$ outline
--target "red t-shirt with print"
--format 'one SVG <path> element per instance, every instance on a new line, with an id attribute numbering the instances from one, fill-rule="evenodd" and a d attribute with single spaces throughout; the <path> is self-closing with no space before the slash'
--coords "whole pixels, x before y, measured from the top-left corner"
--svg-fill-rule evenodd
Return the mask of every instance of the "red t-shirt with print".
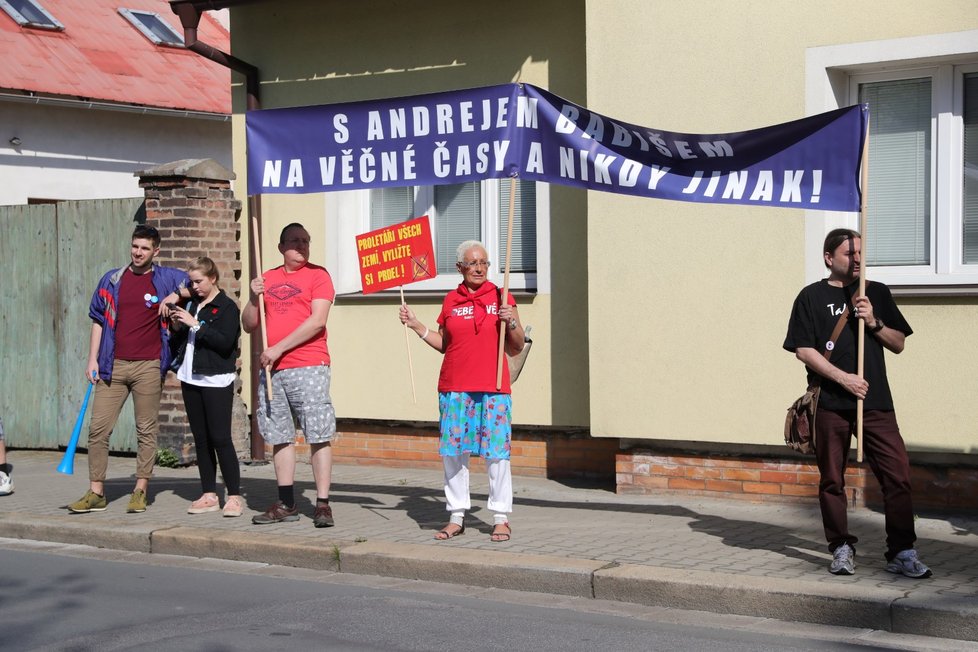
<path id="1" fill-rule="evenodd" d="M 308 263 L 294 272 L 286 272 L 284 265 L 264 272 L 263 278 L 265 287 L 264 298 L 268 344 L 273 347 L 300 326 L 312 313 L 312 301 L 321 299 L 333 302 L 335 298 L 335 290 L 330 276 L 325 268 Z M 330 364 L 326 329 L 283 355 L 275 365 L 275 370 Z"/>
<path id="2" fill-rule="evenodd" d="M 159 309 L 159 302 L 163 297 L 156 297 L 156 301 L 151 300 L 157 294 L 153 282 L 153 270 L 137 275 L 127 268 L 121 276 L 118 303 L 118 315 L 115 336 L 114 358 L 118 360 L 143 361 L 160 359 L 162 342 Z"/>
<path id="3" fill-rule="evenodd" d="M 508 364 L 504 363 L 501 389 L 496 390 L 496 381 L 499 335 L 499 320 L 498 313 L 500 294 L 498 287 L 486 280 L 475 292 L 471 292 L 463 283 L 445 297 L 438 321 L 445 334 L 445 353 L 440 373 L 438 387 L 438 392 L 470 392 L 511 393 Z M 515 299 L 509 294 L 508 305 L 516 305 Z"/>

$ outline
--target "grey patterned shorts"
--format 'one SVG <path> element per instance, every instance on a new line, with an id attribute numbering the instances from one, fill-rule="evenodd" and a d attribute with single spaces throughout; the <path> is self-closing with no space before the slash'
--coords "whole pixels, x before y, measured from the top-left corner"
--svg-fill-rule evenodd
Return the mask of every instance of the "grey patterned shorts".
<path id="1" fill-rule="evenodd" d="M 295 441 L 297 427 L 302 429 L 307 443 L 312 444 L 324 443 L 332 440 L 336 433 L 335 411 L 330 396 L 331 367 L 323 365 L 293 368 L 272 372 L 272 401 L 269 407 L 265 385 L 265 371 L 260 372 L 258 425 L 264 440 L 271 445 L 289 444 Z"/>

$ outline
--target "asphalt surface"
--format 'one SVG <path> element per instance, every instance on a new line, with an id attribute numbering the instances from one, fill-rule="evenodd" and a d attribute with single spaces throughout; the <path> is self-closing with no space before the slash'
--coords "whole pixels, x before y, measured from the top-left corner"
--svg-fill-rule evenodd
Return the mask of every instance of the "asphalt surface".
<path id="1" fill-rule="evenodd" d="M 858 536 L 855 576 L 839 577 L 827 573 L 830 556 L 825 548 L 817 504 L 748 503 L 679 495 L 619 496 L 607 488 L 582 487 L 540 478 L 514 477 L 513 540 L 500 544 L 489 541 L 492 517 L 485 507 L 487 480 L 482 472 L 472 474 L 474 508 L 467 518 L 465 535 L 441 543 L 432 536 L 447 520 L 438 471 L 347 465 L 334 467 L 331 501 L 337 526 L 318 529 L 311 524 L 315 491 L 309 466 L 298 467 L 296 486 L 302 518 L 297 522 L 257 526 L 250 519 L 277 498 L 272 465 L 242 465 L 242 485 L 248 507 L 242 518 L 223 518 L 220 512 L 190 516 L 185 509 L 201 494 L 196 467 L 155 470 L 146 513 L 126 514 L 126 506 L 134 481 L 135 460 L 130 457 L 110 457 L 106 512 L 76 515 L 65 508 L 87 490 L 87 457 L 78 454 L 73 476 L 56 473 L 61 454 L 41 451 L 9 451 L 16 493 L 0 498 L 0 537 L 90 545 L 109 549 L 245 561 L 362 574 L 585 597 L 645 605 L 844 626 L 978 642 L 978 515 L 927 513 L 917 519 L 918 551 L 935 573 L 931 579 L 914 580 L 884 572 L 883 515 L 865 508 L 850 511 L 850 530 Z M 473 471 L 481 471 L 481 462 L 473 461 Z"/>

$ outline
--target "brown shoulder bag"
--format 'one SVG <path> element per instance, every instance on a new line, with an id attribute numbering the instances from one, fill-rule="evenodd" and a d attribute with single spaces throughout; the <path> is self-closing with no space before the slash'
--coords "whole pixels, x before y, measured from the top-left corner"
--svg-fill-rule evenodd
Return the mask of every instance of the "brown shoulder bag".
<path id="1" fill-rule="evenodd" d="M 815 454 L 815 441 L 814 428 L 820 389 L 820 380 L 816 374 L 814 382 L 810 385 L 805 393 L 788 407 L 784 430 L 784 437 L 786 446 L 804 454 Z M 840 317 L 832 333 L 830 342 L 823 354 L 826 360 L 830 359 L 834 345 L 846 323 L 849 313 L 848 305 Z"/>

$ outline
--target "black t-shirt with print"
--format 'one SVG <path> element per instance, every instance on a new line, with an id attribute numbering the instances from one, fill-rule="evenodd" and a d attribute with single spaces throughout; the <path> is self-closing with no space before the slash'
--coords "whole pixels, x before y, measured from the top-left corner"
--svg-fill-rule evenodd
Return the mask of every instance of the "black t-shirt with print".
<path id="1" fill-rule="evenodd" d="M 799 348 L 812 348 L 823 355 L 841 313 L 858 293 L 858 281 L 843 288 L 832 286 L 824 279 L 804 288 L 794 302 L 783 348 L 793 353 Z M 870 386 L 863 407 L 867 410 L 893 410 L 893 404 L 886 374 L 883 345 L 868 331 L 868 324 L 865 339 L 864 376 Z M 869 281 L 866 287 L 866 293 L 872 305 L 875 317 L 883 321 L 886 326 L 900 331 L 909 336 L 913 331 L 894 302 L 889 288 L 883 284 Z M 850 315 L 833 349 L 830 360 L 831 364 L 849 373 L 857 373 L 858 318 Z M 856 397 L 838 384 L 820 376 L 806 366 L 809 383 L 818 377 L 822 388 L 818 406 L 834 410 L 856 409 Z"/>

